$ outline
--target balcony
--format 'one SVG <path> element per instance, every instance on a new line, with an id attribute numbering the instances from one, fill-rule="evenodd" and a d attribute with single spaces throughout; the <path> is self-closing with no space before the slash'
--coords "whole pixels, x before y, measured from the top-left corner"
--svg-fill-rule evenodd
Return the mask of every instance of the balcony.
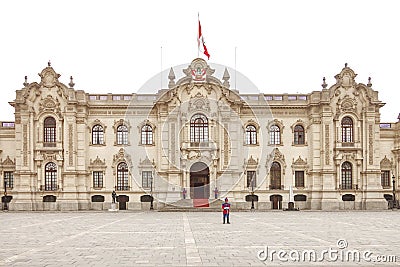
<path id="1" fill-rule="evenodd" d="M 59 190 L 59 185 L 40 185 L 40 191 L 55 191 Z"/>
<path id="2" fill-rule="evenodd" d="M 342 190 L 356 190 L 360 189 L 358 188 L 358 184 L 352 185 L 347 185 L 349 184 L 345 185 L 339 184 L 339 188 L 337 189 Z"/>
<path id="3" fill-rule="evenodd" d="M 272 190 L 283 190 L 284 189 L 284 185 L 269 185 L 269 189 Z"/>
<path id="4" fill-rule="evenodd" d="M 118 191 L 128 191 L 130 190 L 130 186 L 120 185 L 116 186 L 115 185 L 115 190 Z"/>
<path id="5" fill-rule="evenodd" d="M 202 142 L 190 142 L 190 148 L 207 148 L 209 147 L 209 143 L 208 141 L 204 141 Z"/>
<path id="6" fill-rule="evenodd" d="M 43 143 L 43 146 L 46 147 L 56 147 L 56 142 L 47 142 Z"/>

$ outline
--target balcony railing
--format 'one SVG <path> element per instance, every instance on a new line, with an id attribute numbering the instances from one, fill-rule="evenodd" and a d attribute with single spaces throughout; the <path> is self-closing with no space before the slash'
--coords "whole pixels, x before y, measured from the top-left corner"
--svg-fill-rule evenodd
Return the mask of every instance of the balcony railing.
<path id="1" fill-rule="evenodd" d="M 342 142 L 341 145 L 343 147 L 354 147 L 354 142 Z"/>
<path id="2" fill-rule="evenodd" d="M 205 141 L 201 142 L 190 142 L 190 146 L 191 148 L 195 147 L 196 148 L 201 147 L 205 147 L 203 148 L 209 147 L 209 143 L 208 141 Z"/>
<path id="3" fill-rule="evenodd" d="M 339 189 L 342 190 L 356 190 L 360 189 L 358 188 L 358 184 L 352 185 L 354 184 L 350 185 L 345 185 L 339 184 Z"/>
<path id="4" fill-rule="evenodd" d="M 59 190 L 59 185 L 40 185 L 40 191 L 55 191 Z"/>
<path id="5" fill-rule="evenodd" d="M 115 186 L 115 190 L 118 191 L 129 191 L 130 190 L 130 186 L 129 186 L 117 185 L 119 186 Z"/>
<path id="6" fill-rule="evenodd" d="M 283 190 L 284 189 L 284 185 L 269 185 L 269 189 L 272 190 Z"/>
<path id="7" fill-rule="evenodd" d="M 56 142 L 47 142 L 43 143 L 43 146 L 46 147 L 56 147 Z"/>

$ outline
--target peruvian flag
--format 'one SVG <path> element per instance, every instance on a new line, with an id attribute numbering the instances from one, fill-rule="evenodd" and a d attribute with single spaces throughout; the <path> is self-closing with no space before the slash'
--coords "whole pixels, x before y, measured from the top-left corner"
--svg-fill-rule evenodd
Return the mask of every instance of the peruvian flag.
<path id="1" fill-rule="evenodd" d="M 202 34 L 201 26 L 199 18 L 198 19 L 198 49 L 207 57 L 209 61 L 210 55 L 208 52 L 207 47 L 206 47 L 204 38 Z"/>

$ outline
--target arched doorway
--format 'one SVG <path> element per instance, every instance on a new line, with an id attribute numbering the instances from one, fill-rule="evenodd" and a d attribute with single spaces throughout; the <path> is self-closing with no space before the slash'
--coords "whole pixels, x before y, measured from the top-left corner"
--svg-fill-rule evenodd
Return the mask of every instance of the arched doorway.
<path id="1" fill-rule="evenodd" d="M 196 162 L 191 166 L 190 171 L 190 197 L 193 199 L 209 199 L 210 193 L 209 185 L 210 181 L 209 174 L 209 169 L 207 165 L 205 163 L 201 162 Z"/>
<path id="2" fill-rule="evenodd" d="M 282 196 L 280 195 L 271 195 L 270 197 L 271 205 L 272 209 L 282 209 Z"/>

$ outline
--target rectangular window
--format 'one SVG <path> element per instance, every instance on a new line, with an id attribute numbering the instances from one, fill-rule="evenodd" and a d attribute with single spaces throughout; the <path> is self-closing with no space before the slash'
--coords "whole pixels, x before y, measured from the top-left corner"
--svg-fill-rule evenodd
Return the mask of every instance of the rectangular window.
<path id="1" fill-rule="evenodd" d="M 93 187 L 96 188 L 102 188 L 103 186 L 103 172 L 101 171 L 94 171 L 93 174 Z"/>
<path id="2" fill-rule="evenodd" d="M 145 188 L 152 188 L 152 171 L 142 171 L 142 187 Z"/>
<path id="3" fill-rule="evenodd" d="M 295 171 L 295 187 L 304 187 L 304 171 Z"/>
<path id="4" fill-rule="evenodd" d="M 382 187 L 390 187 L 390 171 L 386 171 L 386 170 L 381 172 L 381 183 Z"/>
<path id="5" fill-rule="evenodd" d="M 5 171 L 3 177 L 4 177 L 4 181 L 7 183 L 6 186 L 8 188 L 13 188 L 14 184 L 13 172 L 11 171 Z"/>
<path id="6" fill-rule="evenodd" d="M 256 172 L 254 171 L 247 171 L 247 187 L 250 188 L 254 189 L 256 186 Z"/>

